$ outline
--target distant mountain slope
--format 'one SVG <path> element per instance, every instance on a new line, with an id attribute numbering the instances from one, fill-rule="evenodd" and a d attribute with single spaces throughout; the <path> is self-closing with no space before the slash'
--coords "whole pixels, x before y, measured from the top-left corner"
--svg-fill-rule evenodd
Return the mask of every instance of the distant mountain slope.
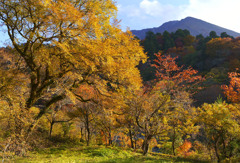
<path id="1" fill-rule="evenodd" d="M 139 30 L 132 30 L 132 32 L 133 34 L 141 39 L 144 39 L 146 34 L 146 32 L 151 31 L 155 33 L 163 33 L 165 30 L 169 32 L 174 32 L 178 29 L 186 29 L 190 31 L 191 35 L 195 36 L 199 34 L 201 34 L 205 37 L 208 36 L 211 31 L 215 31 L 219 36 L 222 32 L 226 32 L 229 35 L 236 37 L 240 36 L 240 33 L 235 32 L 231 30 L 223 28 L 219 26 L 206 22 L 202 20 L 191 17 L 188 17 L 179 21 L 170 21 L 165 23 L 159 27 L 145 29 Z"/>

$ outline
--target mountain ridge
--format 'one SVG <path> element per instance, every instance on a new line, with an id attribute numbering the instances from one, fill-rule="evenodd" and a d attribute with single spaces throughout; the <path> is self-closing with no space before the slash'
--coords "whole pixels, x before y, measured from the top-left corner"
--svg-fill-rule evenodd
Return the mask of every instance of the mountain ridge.
<path id="1" fill-rule="evenodd" d="M 164 23 L 160 26 L 158 27 L 148 28 L 140 30 L 131 30 L 132 33 L 136 36 L 141 39 L 144 39 L 146 35 L 146 32 L 151 31 L 155 33 L 162 33 L 165 31 L 171 32 L 175 32 L 176 30 L 180 29 L 184 30 L 185 29 L 189 30 L 190 34 L 194 36 L 201 34 L 205 37 L 208 36 L 211 31 L 215 31 L 219 36 L 222 32 L 226 32 L 229 35 L 236 37 L 240 36 L 240 33 L 235 32 L 235 31 L 224 28 L 208 22 L 192 17 L 188 16 L 190 17 L 183 18 L 185 19 L 169 21 Z"/>

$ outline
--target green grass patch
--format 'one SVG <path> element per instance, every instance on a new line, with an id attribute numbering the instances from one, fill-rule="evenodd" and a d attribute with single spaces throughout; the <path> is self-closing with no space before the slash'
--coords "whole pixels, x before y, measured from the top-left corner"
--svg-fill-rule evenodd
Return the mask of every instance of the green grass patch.
<path id="1" fill-rule="evenodd" d="M 49 148 L 44 149 L 35 151 L 30 153 L 27 157 L 16 157 L 8 161 L 20 163 L 43 163 L 47 162 L 52 163 L 77 163 L 88 162 L 111 163 L 135 163 L 142 162 L 151 163 L 155 163 L 186 162 L 193 163 L 202 161 L 195 160 L 185 159 L 177 157 L 170 155 L 163 155 L 154 153 L 150 153 L 148 156 L 144 156 L 139 152 L 132 151 L 134 150 L 115 147 L 95 146 L 81 146 L 69 148 L 62 146 L 61 147 Z"/>

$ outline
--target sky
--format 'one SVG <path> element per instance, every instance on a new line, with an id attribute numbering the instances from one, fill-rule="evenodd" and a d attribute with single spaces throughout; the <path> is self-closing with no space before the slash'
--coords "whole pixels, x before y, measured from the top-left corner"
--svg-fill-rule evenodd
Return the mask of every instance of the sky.
<path id="1" fill-rule="evenodd" d="M 118 8 L 118 19 L 121 20 L 121 28 L 125 31 L 129 27 L 131 30 L 148 28 L 157 27 L 168 21 L 175 20 L 180 20 L 188 16 L 191 16 L 228 29 L 233 30 L 240 33 L 240 17 L 238 12 L 240 4 L 240 0 L 115 0 Z M 4 29 L 0 29 L 0 47 L 6 45 L 10 42 Z"/>
<path id="2" fill-rule="evenodd" d="M 188 16 L 194 17 L 220 26 L 240 33 L 240 17 L 238 12 L 240 4 L 240 0 L 116 0 L 118 8 L 118 17 L 121 21 L 120 25 L 123 30 L 126 30 L 128 26 L 131 30 L 148 28 L 157 27 L 168 21 L 175 20 L 179 20 L 183 19 Z"/>

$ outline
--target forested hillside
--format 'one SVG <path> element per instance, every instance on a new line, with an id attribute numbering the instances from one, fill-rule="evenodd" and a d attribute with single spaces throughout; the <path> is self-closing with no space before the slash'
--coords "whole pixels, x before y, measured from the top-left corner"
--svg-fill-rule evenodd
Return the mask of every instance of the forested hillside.
<path id="1" fill-rule="evenodd" d="M 240 54 L 239 50 L 239 38 L 235 38 L 229 35 L 225 32 L 221 33 L 219 37 L 215 31 L 211 31 L 208 36 L 204 37 L 202 35 L 192 36 L 188 30 L 184 30 L 178 29 L 176 32 L 172 33 L 167 32 L 154 34 L 153 32 L 147 32 L 145 39 L 141 40 L 141 44 L 148 56 L 148 61 L 144 64 L 140 64 L 139 68 L 140 68 L 142 77 L 144 81 L 154 80 L 156 71 L 152 65 L 154 63 L 154 59 L 156 59 L 155 54 L 160 51 L 164 54 L 169 55 L 172 57 L 177 57 L 176 60 L 179 66 L 187 67 L 190 66 L 199 72 L 206 80 L 201 84 L 205 89 L 196 94 L 195 100 L 197 105 L 202 105 L 204 102 L 213 103 L 220 95 L 223 99 L 224 97 L 220 86 L 229 82 L 228 77 L 228 72 L 238 71 L 239 65 L 239 59 Z"/>
<path id="2" fill-rule="evenodd" d="M 36 158 L 35 161 L 42 161 L 61 160 L 67 162 L 84 162 L 89 161 L 96 162 L 107 161 L 111 162 L 126 161 L 159 161 L 163 160 L 176 161 L 208 162 L 213 161 L 239 161 L 240 123 L 240 116 L 239 107 L 240 97 L 239 90 L 240 86 L 239 61 L 239 38 L 234 38 L 225 33 L 218 36 L 213 30 L 206 38 L 201 35 L 194 37 L 186 30 L 178 30 L 174 33 L 164 32 L 163 34 L 148 32 L 144 40 L 137 39 L 130 31 L 124 32 L 120 29 L 118 22 L 115 18 L 117 9 L 113 0 L 90 1 L 64 0 L 58 1 L 48 0 L 44 1 L 40 0 L 1 0 L 0 5 L 0 19 L 6 28 L 12 44 L 0 50 L 0 156 L 3 161 L 18 161 Z M 208 89 L 209 85 L 213 90 L 216 86 L 224 98 L 219 97 L 211 101 L 203 100 L 209 96 Z"/>

